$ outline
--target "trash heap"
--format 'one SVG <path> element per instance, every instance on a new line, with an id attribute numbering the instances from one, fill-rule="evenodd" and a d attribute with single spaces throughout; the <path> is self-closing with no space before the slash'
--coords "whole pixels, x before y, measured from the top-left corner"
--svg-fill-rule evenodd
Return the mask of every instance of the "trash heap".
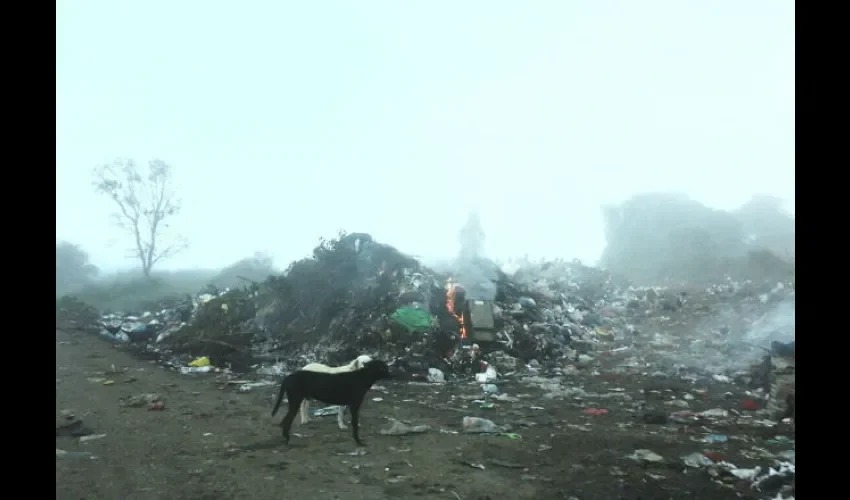
<path id="1" fill-rule="evenodd" d="M 101 333 L 114 340 L 139 346 L 185 368 L 190 359 L 207 357 L 211 365 L 239 372 L 273 363 L 282 372 L 311 361 L 340 365 L 363 353 L 397 360 L 409 370 L 426 374 L 431 366 L 449 372 L 481 369 L 469 364 L 471 347 L 500 362 L 502 371 L 531 362 L 553 365 L 597 348 L 598 344 L 632 343 L 647 318 L 673 315 L 689 301 L 688 294 L 659 287 L 635 287 L 615 279 L 604 271 L 568 261 L 526 263 L 510 276 L 488 260 L 458 263 L 457 269 L 434 270 L 364 233 L 342 234 L 338 238 L 322 241 L 311 257 L 294 262 L 283 274 L 238 289 L 212 290 L 155 312 L 113 313 L 101 317 Z M 770 303 L 776 290 L 757 293 L 745 284 L 727 284 L 701 292 L 702 296 L 741 295 L 758 304 Z"/>
<path id="2" fill-rule="evenodd" d="M 56 328 L 59 329 L 73 331 L 83 331 L 89 333 L 96 333 L 100 330 L 99 325 L 99 314 L 96 309 L 71 296 L 65 296 L 56 300 Z"/>
<path id="3" fill-rule="evenodd" d="M 795 422 L 796 417 L 795 412 L 795 340 L 788 343 L 773 341 L 771 345 L 770 353 L 766 355 L 764 365 L 768 366 L 768 377 L 767 390 L 769 394 L 767 409 L 771 415 L 782 418 L 790 418 Z"/>

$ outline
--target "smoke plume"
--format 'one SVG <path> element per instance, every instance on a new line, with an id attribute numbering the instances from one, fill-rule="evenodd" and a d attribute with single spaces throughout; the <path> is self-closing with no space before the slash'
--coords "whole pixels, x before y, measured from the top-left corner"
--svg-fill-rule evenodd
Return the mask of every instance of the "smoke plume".
<path id="1" fill-rule="evenodd" d="M 496 283 L 498 279 L 498 265 L 486 258 L 484 252 L 485 234 L 478 213 L 473 211 L 469 214 L 466 222 L 460 230 L 458 235 L 460 246 L 460 251 L 454 267 L 457 281 L 463 285 L 469 299 L 492 300 L 496 297 L 497 288 Z"/>

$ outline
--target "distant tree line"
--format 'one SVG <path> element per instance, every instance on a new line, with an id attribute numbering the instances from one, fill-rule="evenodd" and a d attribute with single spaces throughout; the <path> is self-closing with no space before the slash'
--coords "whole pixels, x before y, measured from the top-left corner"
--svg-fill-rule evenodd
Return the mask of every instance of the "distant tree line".
<path id="1" fill-rule="evenodd" d="M 725 275 L 749 278 L 772 276 L 781 277 L 793 272 L 795 229 L 795 218 L 782 208 L 782 199 L 770 196 L 757 196 L 735 211 L 725 211 L 712 209 L 683 195 L 654 193 L 637 195 L 618 205 L 603 207 L 606 243 L 600 264 L 611 271 L 636 281 L 653 283 L 665 280 L 697 282 L 714 280 Z"/>
<path id="2" fill-rule="evenodd" d="M 56 243 L 56 282 L 57 296 L 89 285 L 98 277 L 99 269 L 94 265 L 90 263 L 88 254 L 77 245 L 69 242 L 61 241 Z"/>

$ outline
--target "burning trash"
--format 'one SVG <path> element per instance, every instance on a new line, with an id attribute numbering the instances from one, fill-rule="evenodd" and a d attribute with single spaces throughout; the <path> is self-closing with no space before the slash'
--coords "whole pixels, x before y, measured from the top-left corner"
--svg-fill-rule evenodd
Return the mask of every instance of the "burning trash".
<path id="1" fill-rule="evenodd" d="M 459 333 L 460 339 L 467 340 L 467 332 L 465 327 L 464 312 L 465 292 L 462 286 L 455 283 L 450 277 L 446 286 L 447 291 L 446 296 L 446 308 L 449 314 L 453 316 L 457 321 L 459 325 Z"/>

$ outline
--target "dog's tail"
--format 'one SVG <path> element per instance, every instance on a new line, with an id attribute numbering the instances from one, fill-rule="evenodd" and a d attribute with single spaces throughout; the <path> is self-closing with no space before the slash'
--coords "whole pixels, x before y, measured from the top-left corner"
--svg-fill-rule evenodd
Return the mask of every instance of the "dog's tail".
<path id="1" fill-rule="evenodd" d="M 283 398 L 287 391 L 287 378 L 285 378 L 281 384 L 278 396 L 274 407 L 271 414 L 274 417 L 281 405 Z"/>

